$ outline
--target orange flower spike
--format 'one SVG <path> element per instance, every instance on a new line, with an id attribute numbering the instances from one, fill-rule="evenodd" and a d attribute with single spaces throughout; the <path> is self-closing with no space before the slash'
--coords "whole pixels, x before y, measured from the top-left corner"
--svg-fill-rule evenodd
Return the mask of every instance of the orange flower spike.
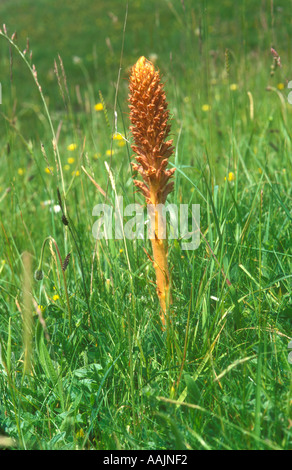
<path id="1" fill-rule="evenodd" d="M 159 204 L 164 204 L 168 195 L 173 189 L 174 183 L 170 179 L 174 173 L 175 169 L 166 170 L 168 159 L 173 153 L 172 140 L 167 140 L 170 132 L 169 115 L 165 94 L 159 71 L 155 71 L 154 65 L 144 57 L 140 57 L 132 69 L 129 84 L 129 96 L 130 120 L 132 124 L 130 128 L 134 141 L 132 148 L 136 155 L 136 163 L 132 163 L 133 169 L 142 176 L 143 181 L 133 180 L 139 191 L 144 195 L 147 205 L 153 205 L 155 220 L 154 236 L 151 240 L 153 251 L 153 263 L 156 273 L 157 291 L 162 311 L 161 318 L 163 325 L 165 325 L 167 310 L 170 298 L 169 272 L 167 258 L 167 240 L 159 238 L 158 227 L 164 227 L 164 220 L 161 211 L 154 209 Z"/>

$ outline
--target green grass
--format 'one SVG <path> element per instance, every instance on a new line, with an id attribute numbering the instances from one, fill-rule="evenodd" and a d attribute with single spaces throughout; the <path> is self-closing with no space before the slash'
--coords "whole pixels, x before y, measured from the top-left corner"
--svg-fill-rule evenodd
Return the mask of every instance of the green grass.
<path id="1" fill-rule="evenodd" d="M 0 239 L 0 433 L 13 438 L 12 448 L 39 449 L 291 449 L 291 427 L 292 379 L 287 346 L 292 337 L 291 164 L 291 130 L 292 107 L 288 102 L 291 20 L 285 9 L 273 1 L 274 9 L 247 0 L 239 7 L 229 1 L 213 2 L 130 1 L 125 32 L 121 75 L 115 102 L 127 2 L 87 2 L 87 9 L 81 8 L 81 2 L 58 2 L 4 1 L 0 8 L 1 22 L 7 25 L 9 36 L 17 29 L 19 51 L 24 51 L 28 35 L 33 56 L 26 64 L 15 47 L 0 35 L 2 100 L 0 107 Z M 117 130 L 131 139 L 128 129 L 127 88 L 128 68 L 141 55 L 158 54 L 157 63 L 165 78 L 176 152 L 170 163 L 176 166 L 175 189 L 168 202 L 201 205 L 201 244 L 196 251 L 181 250 L 181 240 L 169 240 L 169 260 L 172 276 L 173 320 L 166 332 L 161 329 L 154 271 L 145 251 L 152 253 L 148 240 L 96 240 L 92 237 L 93 207 L 105 200 L 82 168 L 108 193 L 108 202 L 114 203 L 116 193 L 124 197 L 124 204 L 143 201 L 133 188 L 130 163 L 132 150 L 110 138 L 114 132 L 114 110 L 117 114 Z M 280 53 L 282 65 L 271 76 L 271 45 Z M 49 237 L 43 249 L 43 280 L 36 281 L 32 274 L 38 267 L 45 238 Z M 49 209 L 58 204 L 58 188 L 69 224 L 62 223 L 62 213 Z M 29 67 L 35 64 L 42 90 L 41 94 Z M 93 106 L 103 99 L 106 111 L 96 111 Z M 65 273 L 60 266 L 69 252 L 71 256 Z M 105 163 L 111 166 L 114 183 L 110 179 Z M 58 68 L 59 82 L 53 71 L 55 58 Z M 57 148 L 51 143 L 57 135 Z M 76 150 L 67 149 L 74 142 Z"/>

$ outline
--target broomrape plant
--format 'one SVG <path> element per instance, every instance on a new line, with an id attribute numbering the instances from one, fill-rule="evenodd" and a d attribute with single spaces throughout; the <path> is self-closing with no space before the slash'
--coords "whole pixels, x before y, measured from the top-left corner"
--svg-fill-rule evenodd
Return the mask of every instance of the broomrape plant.
<path id="1" fill-rule="evenodd" d="M 169 180 L 173 176 L 175 169 L 167 169 L 168 159 L 173 153 L 174 147 L 172 146 L 173 140 L 167 140 L 170 132 L 169 115 L 165 94 L 159 71 L 156 71 L 152 63 L 142 56 L 133 67 L 131 73 L 129 81 L 129 96 L 130 120 L 132 124 L 130 128 L 134 141 L 132 149 L 135 153 L 136 163 L 132 162 L 133 170 L 138 172 L 142 177 L 143 181 L 134 179 L 134 183 L 140 192 L 144 195 L 148 210 L 152 217 L 152 227 L 153 235 L 151 239 L 153 254 L 153 265 L 155 269 L 156 277 L 157 291 L 161 307 L 161 321 L 165 326 L 168 307 L 170 302 L 170 279 L 167 256 L 168 250 L 166 237 L 161 237 L 161 227 L 164 227 L 163 215 L 159 207 L 164 204 L 169 193 L 173 190 L 174 182 Z"/>

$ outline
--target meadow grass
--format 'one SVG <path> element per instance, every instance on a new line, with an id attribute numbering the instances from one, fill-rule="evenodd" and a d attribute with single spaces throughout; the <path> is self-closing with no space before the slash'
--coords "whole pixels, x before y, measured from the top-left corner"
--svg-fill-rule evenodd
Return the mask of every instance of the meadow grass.
<path id="1" fill-rule="evenodd" d="M 292 338 L 291 237 L 291 106 L 287 99 L 291 51 L 288 41 L 291 25 L 285 12 L 271 2 L 266 8 L 245 0 L 239 9 L 226 0 L 219 7 L 210 2 L 129 2 L 128 13 L 123 2 L 88 2 L 88 10 L 80 9 L 80 2 L 42 2 L 24 15 L 23 8 L 32 2 L 4 2 L 0 9 L 1 18 L 9 30 L 0 34 L 2 99 L 1 111 L 0 244 L 0 434 L 12 437 L 11 448 L 46 449 L 291 449 L 291 427 L 292 379 L 287 347 Z M 144 251 L 151 252 L 149 240 L 94 240 L 92 208 L 106 199 L 112 205 L 117 194 L 123 196 L 125 204 L 144 201 L 133 187 L 127 96 L 128 68 L 141 55 L 157 54 L 157 65 L 164 75 L 175 146 L 175 188 L 168 201 L 177 204 L 201 204 L 201 244 L 196 251 L 181 250 L 181 240 L 168 240 L 174 317 L 167 331 L 161 329 L 153 266 Z M 280 53 L 282 66 L 272 70 L 271 45 Z M 72 24 L 72 12 L 80 13 L 79 22 Z M 18 29 L 18 39 L 9 43 L 13 30 Z M 44 23 L 56 17 L 53 31 Z M 35 270 L 43 271 L 43 279 L 33 278 Z M 41 19 L 42 5 L 48 9 L 47 18 Z M 28 35 L 30 48 L 22 58 Z M 113 138 L 117 131 L 126 137 L 122 140 Z M 101 41 L 93 41 L 96 30 Z"/>

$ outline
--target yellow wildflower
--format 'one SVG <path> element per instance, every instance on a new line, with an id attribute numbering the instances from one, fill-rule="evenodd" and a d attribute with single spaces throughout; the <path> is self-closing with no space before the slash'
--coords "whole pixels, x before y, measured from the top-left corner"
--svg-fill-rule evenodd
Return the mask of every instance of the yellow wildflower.
<path id="1" fill-rule="evenodd" d="M 17 172 L 18 172 L 18 175 L 23 176 L 25 172 L 26 171 L 22 168 L 19 168 Z"/>
<path id="2" fill-rule="evenodd" d="M 82 427 L 78 432 L 77 430 L 76 437 L 79 438 L 83 438 L 84 436 L 84 431 Z"/>
<path id="3" fill-rule="evenodd" d="M 55 301 L 59 299 L 60 298 L 58 294 L 55 294 L 53 297 L 53 301 Z"/>
<path id="4" fill-rule="evenodd" d="M 67 165 L 64 165 L 64 170 L 68 171 L 70 169 L 70 165 L 69 164 L 65 164 Z"/>
<path id="5" fill-rule="evenodd" d="M 72 176 L 79 176 L 80 174 L 81 173 L 77 170 L 78 171 L 73 171 L 72 174 Z"/>
<path id="6" fill-rule="evenodd" d="M 114 150 L 108 149 L 106 152 L 106 156 L 110 156 L 114 154 L 115 153 Z"/>
<path id="7" fill-rule="evenodd" d="M 229 172 L 228 174 L 228 178 L 227 178 L 229 182 L 231 182 L 235 180 L 235 174 L 233 172 Z M 225 179 L 226 181 L 226 176 Z"/>
<path id="8" fill-rule="evenodd" d="M 233 172 L 229 172 L 228 176 L 228 180 L 230 181 L 234 181 L 235 179 L 235 174 Z"/>
<path id="9" fill-rule="evenodd" d="M 71 157 L 70 156 L 67 160 L 67 161 L 69 164 L 73 164 L 75 162 L 75 158 Z"/>
<path id="10" fill-rule="evenodd" d="M 117 134 L 116 132 L 113 136 L 113 140 L 122 140 L 125 138 L 121 135 L 123 134 L 121 134 L 117 132 Z"/>
<path id="11" fill-rule="evenodd" d="M 207 112 L 211 110 L 211 106 L 208 104 L 204 104 L 202 107 L 202 111 Z"/>
<path id="12" fill-rule="evenodd" d="M 232 84 L 230 84 L 230 90 L 232 91 L 236 91 L 238 89 L 238 85 L 234 83 Z"/>
<path id="13" fill-rule="evenodd" d="M 125 139 L 123 135 L 119 133 L 115 133 L 113 136 L 113 140 L 116 140 L 119 147 L 121 147 L 125 145 L 126 144 Z"/>
<path id="14" fill-rule="evenodd" d="M 53 167 L 46 167 L 45 170 L 46 173 L 49 174 L 53 174 Z"/>
<path id="15" fill-rule="evenodd" d="M 277 89 L 280 90 L 280 91 L 284 89 L 285 87 L 284 83 L 278 83 L 277 85 Z"/>
<path id="16" fill-rule="evenodd" d="M 67 146 L 67 150 L 72 151 L 73 151 L 77 148 L 77 144 L 76 143 L 72 143 Z"/>
<path id="17" fill-rule="evenodd" d="M 103 105 L 100 101 L 100 103 L 97 103 L 94 107 L 96 111 L 102 111 L 103 109 Z"/>

